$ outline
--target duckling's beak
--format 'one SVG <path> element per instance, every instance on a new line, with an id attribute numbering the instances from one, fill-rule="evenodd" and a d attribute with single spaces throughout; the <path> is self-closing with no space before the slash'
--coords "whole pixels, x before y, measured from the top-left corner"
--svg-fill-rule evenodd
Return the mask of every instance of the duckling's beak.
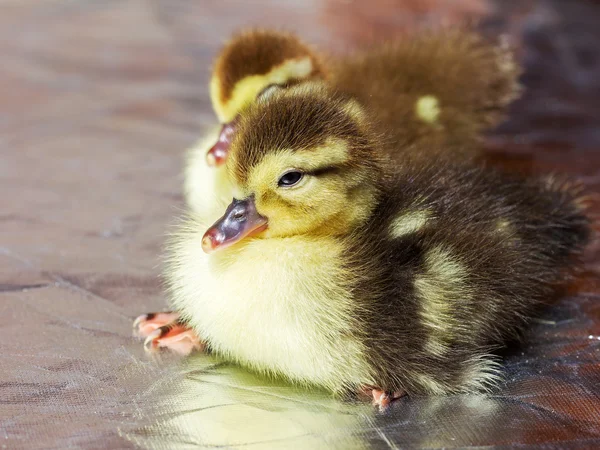
<path id="1" fill-rule="evenodd" d="M 243 200 L 234 199 L 227 209 L 224 215 L 207 230 L 202 239 L 202 248 L 207 253 L 211 253 L 217 250 L 225 248 L 239 241 L 248 236 L 256 234 L 267 228 L 267 219 L 259 214 L 256 209 L 253 196 Z"/>
<path id="2" fill-rule="evenodd" d="M 207 153 L 206 158 L 208 166 L 215 167 L 222 166 L 226 161 L 229 149 L 235 131 L 237 119 L 235 119 L 230 122 L 223 125 L 217 141 L 210 149 Z"/>

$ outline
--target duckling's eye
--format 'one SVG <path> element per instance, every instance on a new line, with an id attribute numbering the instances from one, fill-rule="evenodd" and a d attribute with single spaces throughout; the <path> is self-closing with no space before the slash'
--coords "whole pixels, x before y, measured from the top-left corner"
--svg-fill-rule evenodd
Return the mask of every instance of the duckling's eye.
<path id="1" fill-rule="evenodd" d="M 305 174 L 301 172 L 296 170 L 292 170 L 285 173 L 279 178 L 278 183 L 278 187 L 291 187 L 295 185 L 301 181 L 304 175 Z"/>

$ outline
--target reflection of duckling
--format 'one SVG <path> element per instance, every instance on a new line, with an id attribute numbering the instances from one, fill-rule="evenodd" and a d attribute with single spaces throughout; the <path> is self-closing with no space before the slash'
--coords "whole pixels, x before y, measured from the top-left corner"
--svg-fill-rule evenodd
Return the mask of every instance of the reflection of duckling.
<path id="1" fill-rule="evenodd" d="M 497 380 L 497 365 L 488 352 L 523 326 L 533 307 L 545 298 L 574 253 L 586 243 L 589 225 L 571 192 L 558 182 L 523 181 L 485 169 L 453 165 L 443 161 L 414 164 L 407 158 L 395 178 L 385 176 L 379 156 L 381 149 L 367 116 L 356 103 L 328 93 L 326 89 L 294 87 L 274 93 L 268 100 L 251 106 L 242 118 L 225 167 L 234 183 L 235 198 L 222 217 L 205 232 L 206 225 L 193 219 L 184 225 L 171 243 L 171 258 L 166 273 L 174 307 L 215 352 L 263 373 L 282 375 L 299 383 L 323 386 L 335 392 L 368 390 L 381 406 L 402 393 L 441 394 L 482 389 Z M 150 340 L 152 345 L 162 345 L 159 333 Z"/>
<path id="2" fill-rule="evenodd" d="M 355 97 L 374 114 L 375 123 L 381 124 L 380 131 L 393 141 L 396 149 L 406 151 L 409 145 L 419 141 L 438 144 L 443 143 L 455 152 L 474 149 L 468 146 L 478 139 L 485 129 L 494 125 L 500 120 L 507 105 L 516 96 L 518 71 L 508 50 L 487 43 L 477 33 L 453 29 L 418 33 L 412 37 L 393 41 L 367 52 L 359 52 L 347 57 L 331 59 L 326 66 L 315 52 L 293 35 L 274 31 L 254 30 L 237 35 L 221 52 L 215 63 L 210 85 L 212 104 L 219 119 L 224 125 L 219 138 L 207 155 L 209 166 L 223 165 L 236 127 L 236 120 L 240 112 L 271 86 L 288 86 L 315 79 L 327 79 L 332 86 Z"/>

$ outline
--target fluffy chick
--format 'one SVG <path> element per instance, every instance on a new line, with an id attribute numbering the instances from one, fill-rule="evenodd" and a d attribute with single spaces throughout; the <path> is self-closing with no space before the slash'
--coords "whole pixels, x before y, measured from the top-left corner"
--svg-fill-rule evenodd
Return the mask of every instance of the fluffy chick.
<path id="1" fill-rule="evenodd" d="M 324 387 L 336 393 L 370 390 L 381 405 L 400 394 L 441 394 L 476 391 L 491 385 L 499 378 L 498 366 L 491 352 L 521 329 L 536 307 L 546 299 L 589 237 L 588 221 L 572 191 L 564 184 L 544 178 L 527 180 L 468 165 L 457 165 L 445 159 L 425 163 L 406 158 L 394 177 L 389 175 L 380 156 L 385 152 L 368 115 L 355 101 L 331 92 L 323 85 L 285 89 L 252 105 L 242 117 L 226 165 L 236 196 L 223 217 L 210 227 L 199 218 L 187 220 L 170 243 L 170 259 L 166 271 L 172 306 L 210 348 L 229 359 L 266 374 L 282 376 L 299 383 Z"/>

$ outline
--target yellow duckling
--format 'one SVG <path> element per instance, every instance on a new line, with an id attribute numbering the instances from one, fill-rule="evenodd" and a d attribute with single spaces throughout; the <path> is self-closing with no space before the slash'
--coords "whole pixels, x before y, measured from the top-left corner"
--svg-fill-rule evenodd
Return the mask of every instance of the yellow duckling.
<path id="1" fill-rule="evenodd" d="M 335 393 L 368 392 L 381 407 L 403 394 L 441 394 L 476 391 L 491 386 L 499 377 L 499 366 L 490 352 L 523 327 L 529 314 L 547 295 L 589 237 L 588 220 L 580 208 L 578 198 L 565 185 L 545 179 L 525 180 L 470 165 L 457 165 L 443 158 L 425 163 L 407 158 L 394 177 L 386 175 L 383 145 L 367 112 L 354 100 L 332 92 L 322 85 L 309 85 L 280 90 L 248 107 L 241 119 L 225 167 L 233 185 L 234 199 L 213 226 L 194 216 L 182 226 L 170 244 L 170 257 L 166 272 L 172 306 L 177 315 L 167 318 L 141 317 L 137 323 L 150 349 L 175 345 L 182 353 L 205 345 L 226 358 L 264 374 L 283 376 L 296 383 L 325 387 Z"/>
<path id="2" fill-rule="evenodd" d="M 481 134 L 503 118 L 506 107 L 518 94 L 517 78 L 519 71 L 508 48 L 489 44 L 475 32 L 459 29 L 420 32 L 413 36 L 392 41 L 372 49 L 337 58 L 320 55 L 292 34 L 266 30 L 251 30 L 235 36 L 222 50 L 215 62 L 210 87 L 212 105 L 222 126 L 219 136 L 213 135 L 190 151 L 186 166 L 184 189 L 189 207 L 201 214 L 214 209 L 213 197 L 230 199 L 231 191 L 225 175 L 211 172 L 208 167 L 222 167 L 235 132 L 240 113 L 260 96 L 270 95 L 277 87 L 288 87 L 318 79 L 327 81 L 332 87 L 355 97 L 371 114 L 381 138 L 392 144 L 386 147 L 391 152 L 392 162 L 400 162 L 415 144 L 427 149 L 427 158 L 439 149 L 454 155 L 471 156 L 476 155 Z"/>

